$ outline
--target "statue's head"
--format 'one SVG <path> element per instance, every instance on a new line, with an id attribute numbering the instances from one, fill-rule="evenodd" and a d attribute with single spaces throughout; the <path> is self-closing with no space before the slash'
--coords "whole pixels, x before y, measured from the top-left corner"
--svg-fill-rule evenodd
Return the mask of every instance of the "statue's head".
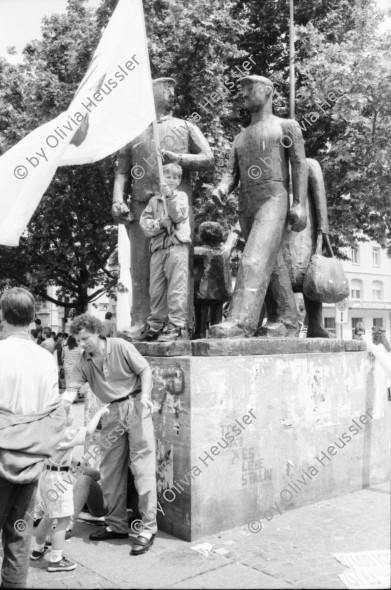
<path id="1" fill-rule="evenodd" d="M 156 112 L 160 114 L 166 115 L 171 113 L 173 109 L 175 97 L 175 87 L 176 81 L 172 78 L 165 77 L 153 80 L 153 88 Z"/>
<path id="2" fill-rule="evenodd" d="M 199 233 L 200 239 L 202 243 L 211 246 L 216 246 L 220 244 L 223 240 L 223 231 L 222 227 L 219 223 L 215 222 L 208 221 L 200 224 L 199 229 Z"/>
<path id="3" fill-rule="evenodd" d="M 267 102 L 272 101 L 273 89 L 273 83 L 268 79 L 264 77 L 256 75 L 252 75 L 241 79 L 241 92 L 244 102 L 243 107 L 252 112 L 256 112 L 262 109 Z"/>

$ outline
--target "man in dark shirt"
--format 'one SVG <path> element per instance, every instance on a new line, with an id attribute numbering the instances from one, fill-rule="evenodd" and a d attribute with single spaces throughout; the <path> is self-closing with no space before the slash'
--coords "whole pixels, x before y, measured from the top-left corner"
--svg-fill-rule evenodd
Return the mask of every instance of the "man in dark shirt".
<path id="1" fill-rule="evenodd" d="M 156 517 L 157 504 L 156 487 L 156 461 L 155 440 L 152 419 L 152 404 L 150 397 L 152 386 L 152 371 L 146 360 L 142 357 L 133 345 L 120 338 L 107 338 L 101 335 L 102 324 L 99 319 L 87 313 L 75 318 L 71 325 L 71 332 L 75 337 L 83 351 L 80 360 L 74 367 L 70 383 L 62 398 L 72 404 L 81 385 L 88 382 L 93 392 L 102 402 L 111 404 L 109 414 L 103 418 L 100 443 L 102 454 L 100 468 L 103 493 L 108 509 L 105 528 L 89 536 L 96 541 L 114 538 L 128 538 L 128 527 L 126 505 L 127 471 L 129 459 L 139 497 L 139 511 L 142 517 L 143 529 L 138 536 L 132 548 L 132 555 L 144 554 L 152 545 L 157 530 Z"/>

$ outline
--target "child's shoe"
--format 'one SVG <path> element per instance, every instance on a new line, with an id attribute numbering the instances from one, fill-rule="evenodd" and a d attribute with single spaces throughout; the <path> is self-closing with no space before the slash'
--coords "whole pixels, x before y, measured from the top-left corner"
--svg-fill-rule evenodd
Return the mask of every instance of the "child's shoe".
<path id="1" fill-rule="evenodd" d="M 30 559 L 35 561 L 41 559 L 49 550 L 49 549 L 48 545 L 45 544 L 43 551 L 33 550 L 30 553 Z"/>
<path id="2" fill-rule="evenodd" d="M 55 562 L 53 561 L 49 561 L 48 568 L 47 568 L 49 572 L 66 571 L 70 571 L 75 569 L 77 564 L 73 561 L 63 555 L 61 559 L 60 560 Z"/>

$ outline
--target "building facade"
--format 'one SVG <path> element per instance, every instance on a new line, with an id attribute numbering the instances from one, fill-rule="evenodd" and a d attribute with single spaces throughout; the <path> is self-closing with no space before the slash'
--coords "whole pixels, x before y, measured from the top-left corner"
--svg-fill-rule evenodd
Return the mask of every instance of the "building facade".
<path id="1" fill-rule="evenodd" d="M 351 260 L 341 262 L 349 282 L 349 291 L 348 306 L 346 312 L 341 312 L 334 304 L 323 304 L 323 314 L 325 327 L 339 338 L 351 339 L 356 325 L 361 322 L 366 334 L 370 335 L 373 327 L 383 328 L 386 332 L 387 339 L 391 341 L 391 259 L 387 257 L 386 251 L 374 242 L 360 243 L 357 247 L 345 252 Z"/>
<path id="2" fill-rule="evenodd" d="M 355 248 L 344 252 L 351 259 L 341 262 L 349 282 L 349 294 L 346 311 L 342 312 L 333 304 L 323 304 L 323 315 L 325 327 L 338 338 L 351 339 L 356 326 L 360 321 L 366 333 L 370 335 L 373 327 L 383 328 L 386 332 L 387 339 L 391 342 L 391 259 L 387 257 L 386 251 L 374 242 L 362 242 Z M 42 320 L 42 326 L 50 326 L 54 332 L 69 331 L 70 320 L 65 318 L 65 308 L 59 307 L 47 301 L 38 303 L 36 316 Z M 104 294 L 100 298 L 88 306 L 88 311 L 103 320 L 107 311 L 112 312 L 114 323 L 116 319 L 116 301 Z M 48 294 L 55 298 L 56 287 L 48 287 Z M 298 294 L 297 301 L 302 300 L 302 296 Z"/>
<path id="3" fill-rule="evenodd" d="M 36 302 L 36 317 L 41 320 L 42 327 L 48 326 L 55 332 L 69 332 L 69 327 L 72 320 L 67 316 L 69 312 L 66 308 L 59 306 L 49 301 L 42 300 Z M 95 302 L 88 304 L 88 311 L 103 321 L 105 318 L 105 312 L 110 311 L 113 315 L 113 321 L 116 322 L 116 301 L 109 297 L 105 292 Z M 53 286 L 48 286 L 47 291 L 48 295 L 56 299 L 56 295 L 57 287 Z"/>

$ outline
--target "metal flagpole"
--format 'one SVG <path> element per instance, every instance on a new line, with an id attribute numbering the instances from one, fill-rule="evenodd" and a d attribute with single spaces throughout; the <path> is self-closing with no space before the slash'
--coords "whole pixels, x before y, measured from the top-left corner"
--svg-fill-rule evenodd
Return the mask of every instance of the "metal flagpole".
<path id="1" fill-rule="evenodd" d="M 290 83 L 290 118 L 295 120 L 295 66 L 294 61 L 295 57 L 294 36 L 294 9 L 293 0 L 289 0 L 290 6 L 289 36 L 289 61 Z M 290 189 L 290 203 L 292 206 L 292 190 L 293 192 L 292 183 L 292 176 L 291 163 L 289 159 L 289 167 Z"/>
<path id="2" fill-rule="evenodd" d="M 294 0 L 290 0 L 290 15 L 289 38 L 289 55 L 290 65 L 289 69 L 290 75 L 290 118 L 293 119 L 295 118 L 295 61 L 294 30 Z"/>

